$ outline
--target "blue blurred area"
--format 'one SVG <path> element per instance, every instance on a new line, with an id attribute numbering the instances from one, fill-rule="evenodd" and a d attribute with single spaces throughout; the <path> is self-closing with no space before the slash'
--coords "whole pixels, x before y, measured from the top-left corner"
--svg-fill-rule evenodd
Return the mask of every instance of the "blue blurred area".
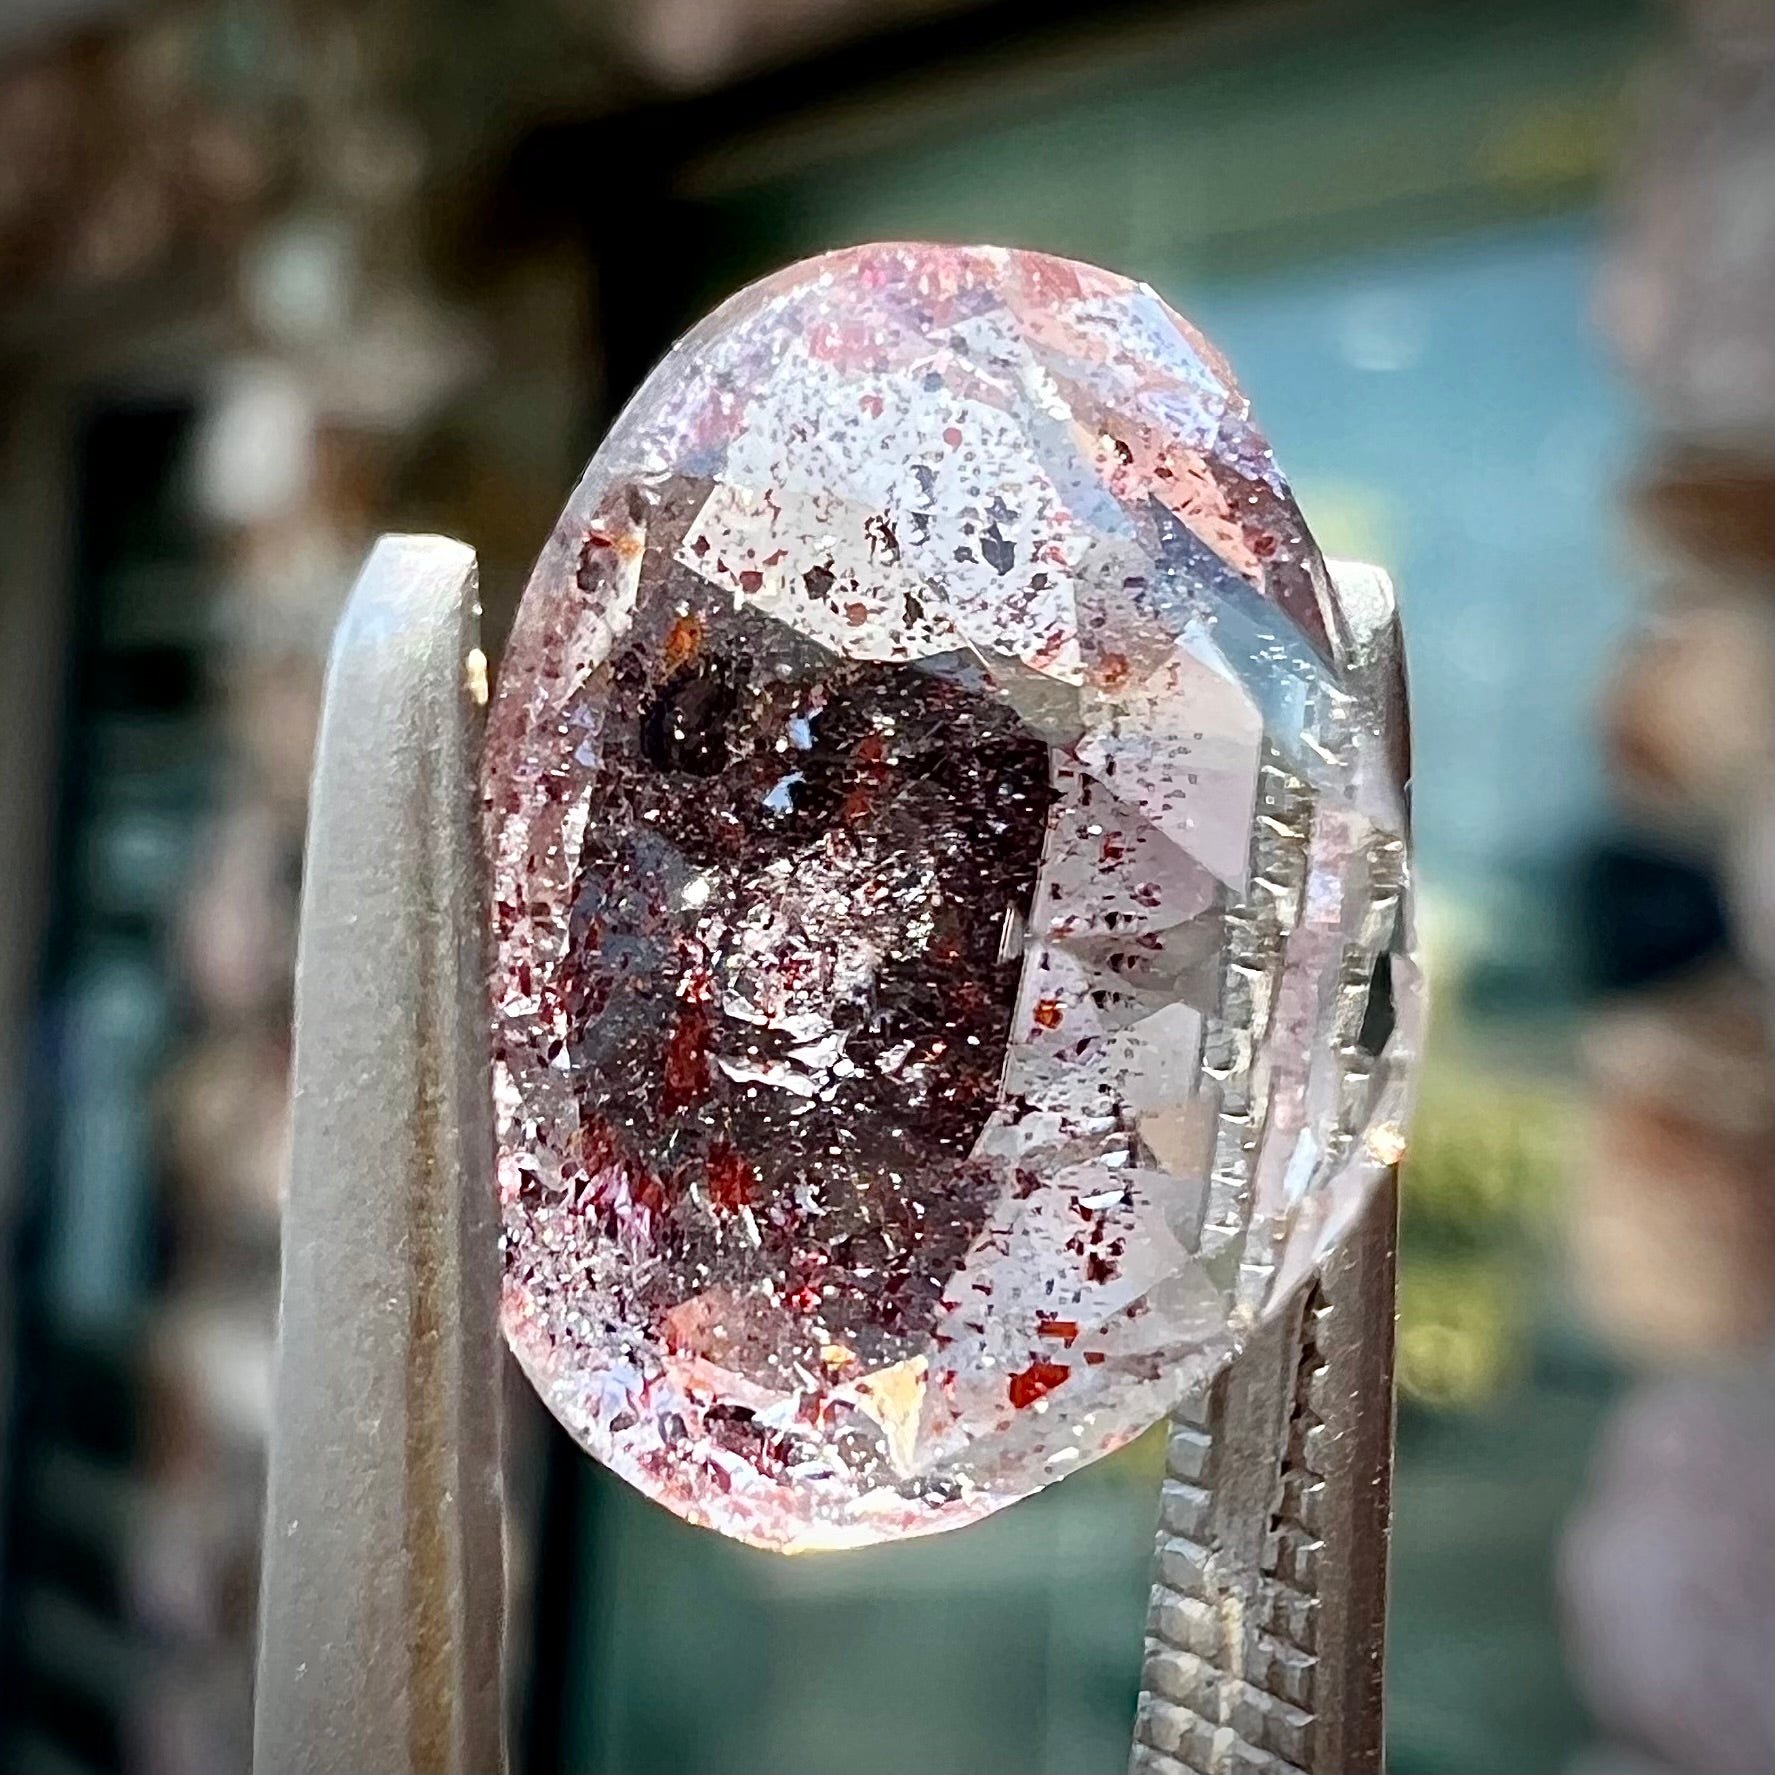
<path id="1" fill-rule="evenodd" d="M 1415 830 L 1426 893 L 1496 924 L 1512 923 L 1516 955 L 1489 929 L 1488 945 L 1531 977 L 1559 974 L 1546 871 L 1612 825 L 1598 753 L 1595 709 L 1612 651 L 1640 616 L 1644 572 L 1629 561 L 1617 491 L 1640 446 L 1641 419 L 1588 321 L 1600 254 L 1594 221 L 1581 216 L 1398 245 L 1359 259 L 1229 286 L 1166 280 L 1176 298 L 1233 360 L 1326 550 L 1384 564 L 1395 578 L 1405 622 L 1414 702 Z M 1541 916 L 1522 928 L 1524 900 Z"/>

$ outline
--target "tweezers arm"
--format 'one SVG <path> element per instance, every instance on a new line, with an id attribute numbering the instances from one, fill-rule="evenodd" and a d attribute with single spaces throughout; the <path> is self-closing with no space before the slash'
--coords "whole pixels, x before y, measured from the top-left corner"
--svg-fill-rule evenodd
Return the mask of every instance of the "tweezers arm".
<path id="1" fill-rule="evenodd" d="M 498 1216 L 495 1204 L 476 781 L 481 725 L 475 556 L 465 545 L 434 537 L 383 537 L 362 570 L 333 643 L 314 778 L 297 969 L 292 1172 L 283 1225 L 280 1350 L 270 1451 L 254 1751 L 257 1775 L 360 1775 L 366 1770 L 487 1773 L 502 1769 L 500 1682 L 504 1578 L 499 1476 Z"/>
<path id="2" fill-rule="evenodd" d="M 1184 1400 L 1172 1415 L 1131 1775 L 1378 1775 L 1384 1763 L 1383 1681 L 1393 1458 L 1397 1177 L 1388 1173 L 1317 1277 L 1304 1284 L 1206 1391 Z M 1350 667 L 1371 698 L 1391 745 L 1390 766 L 1408 803 L 1411 767 L 1405 661 L 1390 581 L 1381 570 L 1356 563 L 1330 563 L 1346 625 Z"/>
<path id="3" fill-rule="evenodd" d="M 1393 1433 L 1392 1363 L 1396 1187 L 1389 1175 L 1319 1277 L 1304 1287 L 1208 1390 L 1178 1407 L 1171 1424 L 1132 1775 L 1377 1775 L 1384 1763 L 1382 1690 Z"/>

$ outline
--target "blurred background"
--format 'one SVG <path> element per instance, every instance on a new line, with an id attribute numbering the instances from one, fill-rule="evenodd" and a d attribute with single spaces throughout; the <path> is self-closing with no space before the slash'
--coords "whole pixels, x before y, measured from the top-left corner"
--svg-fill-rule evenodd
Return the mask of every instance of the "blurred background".
<path id="1" fill-rule="evenodd" d="M 284 1146 L 289 992 L 307 771 L 327 635 L 367 541 L 382 528 L 442 529 L 477 546 L 495 650 L 532 555 L 614 408 L 681 327 L 752 275 L 836 243 L 904 235 L 1036 246 L 1147 278 L 1233 359 L 1326 551 L 1381 561 L 1401 584 L 1415 693 L 1423 918 L 1438 1014 L 1405 1197 L 1390 1734 L 1395 1775 L 1766 1775 L 1775 1764 L 1775 1161 L 1768 1031 L 1775 949 L 1775 314 L 1775 10 L 1764 0 L 1095 0 L 164 0 L 9 0 L 0 10 L 0 1771 L 29 1775 L 237 1775 L 247 1767 L 254 1596 Z M 1161 1449 L 1152 1439 L 961 1537 L 790 1563 L 703 1537 L 612 1483 L 515 1392 L 519 1764 L 533 1775 L 1115 1775 L 1127 1754 Z"/>

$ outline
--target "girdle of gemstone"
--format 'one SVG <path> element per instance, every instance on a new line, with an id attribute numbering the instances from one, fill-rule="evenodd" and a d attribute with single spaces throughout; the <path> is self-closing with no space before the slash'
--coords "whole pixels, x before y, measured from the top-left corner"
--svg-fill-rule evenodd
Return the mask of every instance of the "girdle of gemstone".
<path id="1" fill-rule="evenodd" d="M 583 1445 L 679 1514 L 767 1547 L 845 1546 L 951 1526 L 1013 1501 L 1134 1435 L 1231 1350 L 1280 1285 L 1309 1266 L 1394 1148 L 1415 1021 L 1400 789 L 1389 773 L 1388 713 L 1359 669 L 1323 565 L 1224 365 L 1148 291 L 1107 274 L 1030 254 L 896 245 L 829 255 L 740 293 L 671 354 L 628 407 L 575 492 L 526 592 L 490 715 L 485 783 L 493 871 L 494 1035 L 507 1337 L 546 1400 Z M 1368 1010 L 1376 977 L 1388 982 L 1391 1026 Z"/>

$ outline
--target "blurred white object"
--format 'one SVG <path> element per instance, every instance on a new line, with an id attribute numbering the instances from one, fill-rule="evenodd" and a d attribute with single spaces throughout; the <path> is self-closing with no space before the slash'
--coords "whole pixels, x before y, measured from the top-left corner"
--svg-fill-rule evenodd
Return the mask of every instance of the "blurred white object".
<path id="1" fill-rule="evenodd" d="M 310 490 L 315 415 L 302 379 L 286 366 L 266 359 L 232 365 L 222 376 L 198 434 L 196 492 L 205 515 L 222 524 L 243 525 L 283 516 L 298 507 Z"/>
<path id="2" fill-rule="evenodd" d="M 355 232 L 343 217 L 308 214 L 292 216 L 267 229 L 243 256 L 241 277 L 243 306 L 255 327 L 275 346 L 298 351 L 337 336 L 348 325 L 360 276 Z"/>

